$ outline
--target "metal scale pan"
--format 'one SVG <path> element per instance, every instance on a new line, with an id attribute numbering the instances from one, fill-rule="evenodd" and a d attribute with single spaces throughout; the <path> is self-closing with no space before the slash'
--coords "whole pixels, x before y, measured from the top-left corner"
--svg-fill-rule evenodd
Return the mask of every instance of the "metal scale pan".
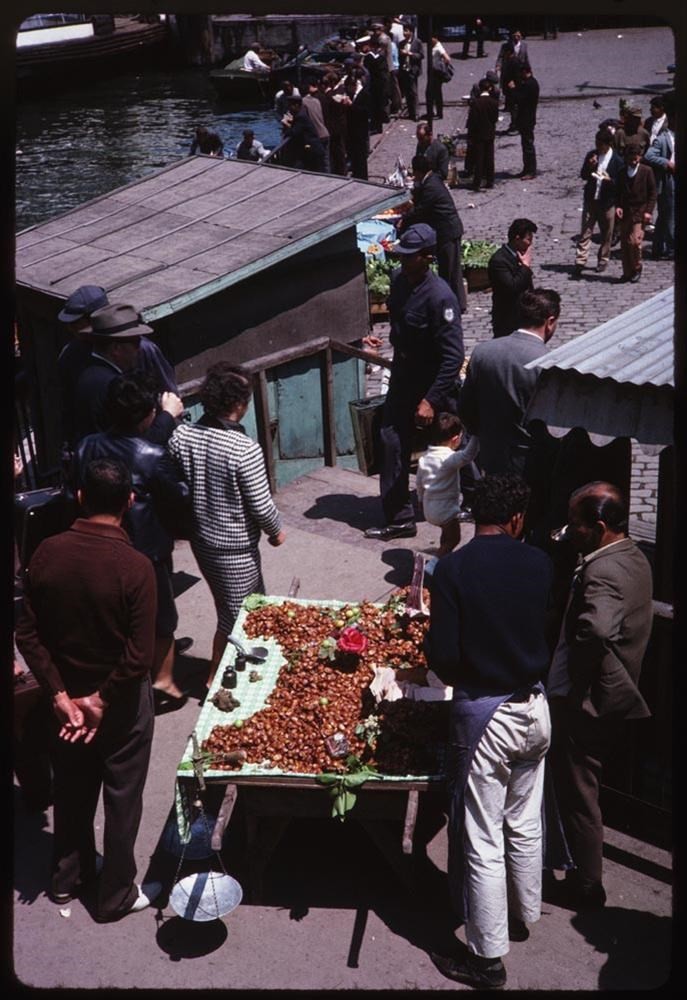
<path id="1" fill-rule="evenodd" d="M 242 889 L 237 880 L 225 873 L 210 871 L 205 871 L 185 876 L 175 884 L 170 895 L 170 903 L 175 912 L 184 919 L 199 922 L 216 920 L 232 911 L 240 904 L 242 897 Z"/>

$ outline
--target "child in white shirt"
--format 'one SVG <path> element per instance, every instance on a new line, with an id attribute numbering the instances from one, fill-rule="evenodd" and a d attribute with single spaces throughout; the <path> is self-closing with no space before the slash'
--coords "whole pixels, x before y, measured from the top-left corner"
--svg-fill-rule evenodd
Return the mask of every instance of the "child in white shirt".
<path id="1" fill-rule="evenodd" d="M 463 436 L 463 426 L 457 415 L 443 412 L 436 415 L 431 434 L 431 444 L 419 460 L 416 476 L 417 495 L 422 505 L 425 518 L 429 523 L 442 527 L 438 555 L 443 556 L 452 551 L 460 542 L 460 500 L 459 471 L 462 466 L 473 461 L 479 450 L 478 438 L 472 437 L 464 449 L 460 449 Z"/>

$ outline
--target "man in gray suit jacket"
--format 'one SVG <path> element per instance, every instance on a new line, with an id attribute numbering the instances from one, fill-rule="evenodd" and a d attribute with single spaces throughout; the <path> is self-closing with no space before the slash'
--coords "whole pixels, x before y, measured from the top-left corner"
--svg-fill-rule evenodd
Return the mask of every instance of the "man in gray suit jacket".
<path id="1" fill-rule="evenodd" d="M 637 684 L 652 625 L 652 576 L 648 561 L 627 534 L 628 508 L 620 489 L 606 482 L 592 482 L 575 491 L 570 498 L 566 535 L 582 558 L 573 577 L 571 593 L 547 683 L 553 726 L 551 758 L 557 799 L 566 836 L 576 868 L 566 876 L 564 892 L 568 903 L 576 909 L 602 907 L 607 899 L 602 882 L 603 822 L 599 802 L 602 767 L 610 752 L 621 750 L 624 720 L 645 718 L 651 714 Z"/>
<path id="2" fill-rule="evenodd" d="M 644 158 L 645 162 L 653 168 L 656 182 L 657 200 L 657 215 L 652 246 L 652 259 L 674 259 L 675 243 L 675 143 L 675 111 L 671 104 L 666 107 L 666 122 L 655 137 Z"/>
<path id="3" fill-rule="evenodd" d="M 532 444 L 532 436 L 524 417 L 536 384 L 538 372 L 525 369 L 526 364 L 542 355 L 556 328 L 560 312 L 560 296 L 553 290 L 538 288 L 523 293 L 519 301 L 521 326 L 509 335 L 477 344 L 472 353 L 459 400 L 459 414 L 470 434 L 478 436 L 480 441 L 479 464 L 485 473 L 526 475 L 528 453 Z"/>

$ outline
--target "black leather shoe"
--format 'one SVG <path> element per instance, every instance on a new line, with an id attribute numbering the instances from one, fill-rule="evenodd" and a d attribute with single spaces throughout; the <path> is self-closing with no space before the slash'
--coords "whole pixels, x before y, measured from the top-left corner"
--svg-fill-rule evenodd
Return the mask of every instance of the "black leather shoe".
<path id="1" fill-rule="evenodd" d="M 377 539 L 386 541 L 394 538 L 413 537 L 417 536 L 417 529 L 415 523 L 410 522 L 397 525 L 392 524 L 377 528 L 369 528 L 364 533 L 365 538 Z"/>
<path id="2" fill-rule="evenodd" d="M 182 654 L 192 647 L 194 642 L 193 638 L 187 636 L 175 640 L 175 654 Z"/>
<path id="3" fill-rule="evenodd" d="M 508 932 L 509 940 L 513 942 L 523 942 L 529 939 L 530 933 L 526 923 L 518 918 L 509 913 L 508 918 Z"/>
<path id="4" fill-rule="evenodd" d="M 63 906 L 73 901 L 76 897 L 76 895 L 68 892 L 58 893 L 50 891 L 48 895 L 53 903 Z"/>
<path id="5" fill-rule="evenodd" d="M 430 958 L 437 969 L 449 979 L 475 987 L 495 989 L 503 987 L 506 982 L 506 970 L 500 958 L 492 959 L 487 959 L 471 954 L 462 959 L 441 956 L 430 952 Z"/>

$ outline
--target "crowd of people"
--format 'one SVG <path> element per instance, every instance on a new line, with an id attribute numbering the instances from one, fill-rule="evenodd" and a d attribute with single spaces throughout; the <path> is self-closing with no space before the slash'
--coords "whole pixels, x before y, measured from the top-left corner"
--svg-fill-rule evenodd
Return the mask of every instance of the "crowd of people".
<path id="1" fill-rule="evenodd" d="M 402 219 L 394 249 L 400 261 L 389 296 L 391 372 L 381 423 L 380 499 L 385 523 L 365 530 L 365 538 L 384 542 L 415 537 L 417 508 L 410 489 L 411 452 L 423 444 L 416 480 L 418 503 L 426 519 L 441 528 L 440 551 L 430 579 L 431 608 L 425 650 L 428 665 L 453 692 L 447 773 L 450 888 L 455 911 L 466 928 L 467 954 L 432 957 L 449 979 L 488 989 L 505 985 L 510 923 L 531 924 L 541 916 L 542 867 L 565 868 L 564 898 L 575 909 L 603 907 L 601 781 L 605 756 L 621 745 L 624 722 L 650 714 L 637 684 L 653 621 L 650 564 L 628 536 L 628 500 L 612 482 L 584 482 L 568 497 L 564 540 L 578 559 L 574 568 L 556 558 L 550 494 L 556 447 L 544 428 L 526 420 L 538 373 L 526 365 L 545 352 L 560 319 L 561 296 L 535 284 L 532 261 L 536 222 L 516 217 L 490 263 L 493 339 L 476 345 L 466 369 L 461 316 L 466 308 L 460 264 L 462 225 L 446 183 L 448 153 L 425 123 L 418 125 L 411 210 Z M 143 909 L 161 893 L 160 884 L 137 885 L 134 856 L 156 708 L 186 701 L 174 678 L 176 611 L 172 582 L 174 539 L 186 537 L 214 601 L 217 619 L 206 683 L 210 687 L 245 596 L 264 591 L 259 538 L 279 547 L 287 539 L 271 493 L 262 451 L 241 425 L 252 397 L 253 381 L 247 370 L 219 360 L 208 368 L 199 395 L 205 413 L 194 425 L 186 421 L 172 367 L 132 305 L 110 302 L 103 288 L 88 285 L 75 289 L 56 318 L 68 340 L 57 362 L 69 479 L 81 510 L 70 530 L 43 541 L 28 565 L 16 644 L 50 700 L 55 835 L 50 896 L 63 904 L 97 879 L 97 919 L 108 922 Z M 404 99 L 409 118 L 417 111 L 417 79 L 423 56 L 411 26 L 393 18 L 373 26 L 341 76 L 330 72 L 303 94 L 286 82 L 274 103 L 302 167 L 366 177 L 367 138 Z M 605 268 L 618 218 L 625 282 L 641 275 L 641 239 L 658 199 L 654 255 L 673 255 L 674 110 L 657 98 L 643 127 L 633 105 L 614 131 L 605 124 L 583 162 L 584 212 L 576 259 L 577 274 L 587 261 L 594 224 L 602 230 L 597 268 Z M 517 30 L 500 51 L 498 70 L 512 126 L 522 135 L 524 176 L 537 173 L 533 139 L 537 94 L 523 37 Z M 480 80 L 468 113 L 469 162 L 479 183 L 493 184 L 493 130 L 498 113 L 497 70 Z M 559 822 L 544 835 L 541 820 L 547 761 L 554 779 L 549 811 Z M 93 825 L 100 788 L 104 790 L 105 829 L 102 859 L 96 855 Z M 557 574 L 570 571 L 564 605 L 553 600 Z M 246 131 L 245 157 L 261 160 L 260 144 Z M 475 537 L 461 547 L 461 521 L 475 520 Z M 483 36 L 478 18 L 472 29 L 482 57 Z M 441 116 L 441 88 L 427 96 Z"/>

